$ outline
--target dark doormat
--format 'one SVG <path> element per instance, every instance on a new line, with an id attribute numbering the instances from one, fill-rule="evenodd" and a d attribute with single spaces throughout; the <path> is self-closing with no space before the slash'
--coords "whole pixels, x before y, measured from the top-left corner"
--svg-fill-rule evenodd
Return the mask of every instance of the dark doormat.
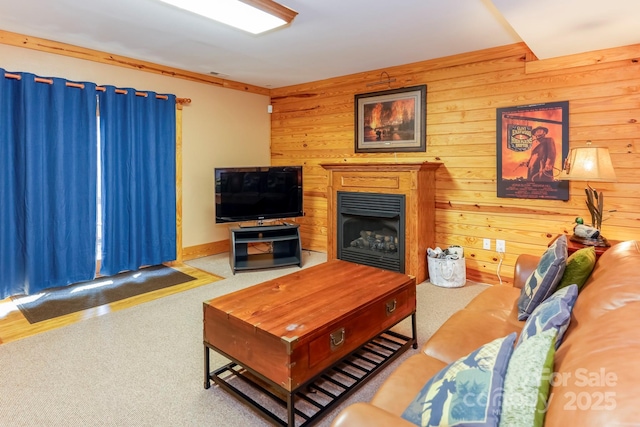
<path id="1" fill-rule="evenodd" d="M 11 298 L 28 321 L 32 324 L 71 313 L 84 310 L 160 289 L 195 280 L 192 276 L 162 265 L 158 265 L 136 271 L 121 273 L 114 276 L 100 278 L 92 281 L 84 282 L 67 286 L 48 289 L 39 294 L 28 296 L 17 296 Z"/>

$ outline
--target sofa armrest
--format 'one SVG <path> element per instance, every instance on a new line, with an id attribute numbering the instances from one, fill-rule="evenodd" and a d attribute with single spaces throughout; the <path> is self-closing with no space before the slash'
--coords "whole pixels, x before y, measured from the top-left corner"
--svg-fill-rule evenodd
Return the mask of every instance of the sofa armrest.
<path id="1" fill-rule="evenodd" d="M 528 278 L 536 269 L 541 257 L 527 254 L 522 254 L 518 256 L 514 269 L 514 287 L 522 289 Z"/>
<path id="2" fill-rule="evenodd" d="M 367 403 L 359 402 L 349 406 L 339 413 L 332 423 L 330 427 L 356 427 L 361 426 L 363 427 L 376 426 L 415 427 L 415 425 L 405 420 L 399 416 Z"/>

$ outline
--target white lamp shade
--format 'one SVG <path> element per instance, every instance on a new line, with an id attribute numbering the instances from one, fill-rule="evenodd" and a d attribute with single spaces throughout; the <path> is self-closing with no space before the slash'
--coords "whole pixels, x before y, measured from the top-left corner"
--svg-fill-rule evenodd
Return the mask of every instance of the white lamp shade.
<path id="1" fill-rule="evenodd" d="M 580 147 L 571 149 L 564 168 L 559 177 L 557 177 L 561 180 L 612 182 L 617 180 L 612 164 L 608 148 L 604 147 Z"/>

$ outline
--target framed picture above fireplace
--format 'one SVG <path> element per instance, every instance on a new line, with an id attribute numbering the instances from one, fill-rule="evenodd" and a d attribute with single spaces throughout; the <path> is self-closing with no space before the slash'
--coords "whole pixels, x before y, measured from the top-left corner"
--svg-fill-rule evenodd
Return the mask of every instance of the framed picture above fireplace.
<path id="1" fill-rule="evenodd" d="M 426 152 L 426 85 L 409 87 L 361 94 L 355 94 L 355 153 L 388 152 Z"/>

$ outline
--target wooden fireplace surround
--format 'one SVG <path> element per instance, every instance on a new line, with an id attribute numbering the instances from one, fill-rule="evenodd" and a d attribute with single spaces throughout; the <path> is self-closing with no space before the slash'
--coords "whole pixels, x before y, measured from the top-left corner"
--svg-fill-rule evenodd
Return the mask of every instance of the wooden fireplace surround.
<path id="1" fill-rule="evenodd" d="M 353 163 L 321 164 L 328 172 L 327 207 L 327 260 L 337 259 L 337 192 L 341 191 L 405 195 L 406 204 L 405 209 L 405 274 L 414 276 L 418 284 L 427 279 L 426 248 L 435 246 L 435 171 L 442 164 L 435 162 L 426 162 L 422 163 Z"/>

